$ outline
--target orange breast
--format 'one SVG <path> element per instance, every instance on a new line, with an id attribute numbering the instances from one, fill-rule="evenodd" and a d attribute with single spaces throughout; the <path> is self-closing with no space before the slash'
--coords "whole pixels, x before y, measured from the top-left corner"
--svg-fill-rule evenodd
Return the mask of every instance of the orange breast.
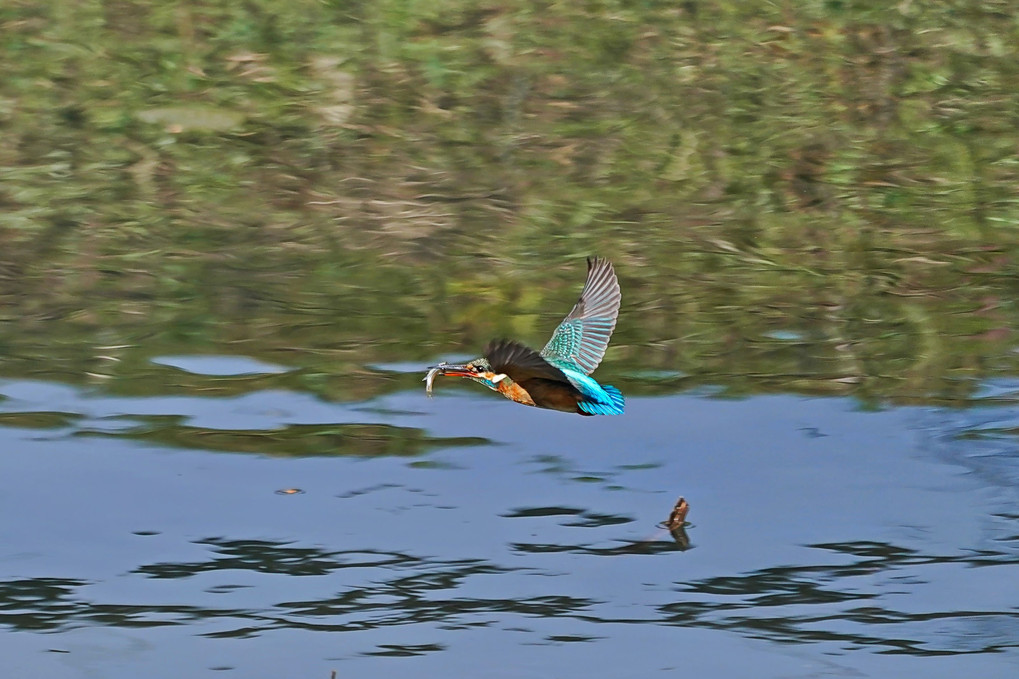
<path id="1" fill-rule="evenodd" d="M 534 406 L 535 404 L 529 393 L 518 384 L 507 378 L 506 378 L 497 383 L 497 390 L 506 397 L 514 401 L 522 404 Z"/>

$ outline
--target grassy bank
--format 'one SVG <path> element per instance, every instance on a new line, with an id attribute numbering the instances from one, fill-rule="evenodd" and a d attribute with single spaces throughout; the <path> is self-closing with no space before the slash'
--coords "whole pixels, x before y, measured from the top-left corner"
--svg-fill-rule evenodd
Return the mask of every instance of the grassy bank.
<path id="1" fill-rule="evenodd" d="M 908 2 L 890 6 L 859 2 L 744 3 L 600 2 L 269 2 L 10 2 L 0 13 L 0 294 L 7 369 L 14 373 L 109 374 L 125 386 L 144 375 L 144 357 L 163 350 L 253 351 L 304 365 L 311 375 L 340 374 L 332 395 L 361 397 L 394 386 L 383 374 L 367 380 L 364 365 L 380 360 L 423 359 L 478 347 L 491 335 L 512 334 L 539 344 L 572 302 L 583 274 L 582 256 L 595 251 L 616 260 L 624 284 L 625 310 L 606 368 L 645 392 L 720 381 L 736 392 L 793 389 L 924 400 L 967 393 L 981 376 L 1016 372 L 1014 346 L 1019 104 L 1019 23 L 1007 2 Z M 94 357 L 124 344 L 119 369 Z"/>

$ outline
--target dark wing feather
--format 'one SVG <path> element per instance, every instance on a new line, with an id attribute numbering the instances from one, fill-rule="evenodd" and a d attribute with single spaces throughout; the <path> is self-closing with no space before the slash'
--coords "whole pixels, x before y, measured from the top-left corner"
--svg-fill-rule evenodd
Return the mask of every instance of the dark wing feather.
<path id="1" fill-rule="evenodd" d="M 554 360 L 563 361 L 576 365 L 586 374 L 590 374 L 601 362 L 615 326 L 621 301 L 621 292 L 612 264 L 606 259 L 596 257 L 588 259 L 588 276 L 579 300 L 558 327 L 540 355 Z"/>
<path id="2" fill-rule="evenodd" d="M 494 372 L 507 374 L 514 382 L 520 383 L 535 378 L 557 381 L 569 384 L 569 380 L 560 370 L 549 363 L 536 351 L 515 341 L 503 339 L 490 342 L 484 350 L 485 357 L 489 362 Z"/>

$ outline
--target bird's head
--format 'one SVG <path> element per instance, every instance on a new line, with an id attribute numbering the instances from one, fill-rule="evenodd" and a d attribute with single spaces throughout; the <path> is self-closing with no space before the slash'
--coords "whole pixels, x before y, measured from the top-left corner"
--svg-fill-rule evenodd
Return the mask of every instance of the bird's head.
<path id="1" fill-rule="evenodd" d="M 494 390 L 498 390 L 498 383 L 507 378 L 505 374 L 494 372 L 488 360 L 482 357 L 463 364 L 441 364 L 430 369 L 428 375 L 425 379 L 431 386 L 431 380 L 437 375 L 469 378 Z"/>

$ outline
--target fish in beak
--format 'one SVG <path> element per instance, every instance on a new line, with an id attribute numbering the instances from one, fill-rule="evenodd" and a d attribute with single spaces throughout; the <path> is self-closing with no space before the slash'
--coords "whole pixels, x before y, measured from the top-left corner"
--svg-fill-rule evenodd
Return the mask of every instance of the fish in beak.
<path id="1" fill-rule="evenodd" d="M 443 362 L 438 365 L 430 368 L 423 379 L 426 383 L 426 393 L 430 396 L 432 395 L 434 380 L 436 376 L 474 377 L 478 373 L 468 364 L 451 364 Z"/>

